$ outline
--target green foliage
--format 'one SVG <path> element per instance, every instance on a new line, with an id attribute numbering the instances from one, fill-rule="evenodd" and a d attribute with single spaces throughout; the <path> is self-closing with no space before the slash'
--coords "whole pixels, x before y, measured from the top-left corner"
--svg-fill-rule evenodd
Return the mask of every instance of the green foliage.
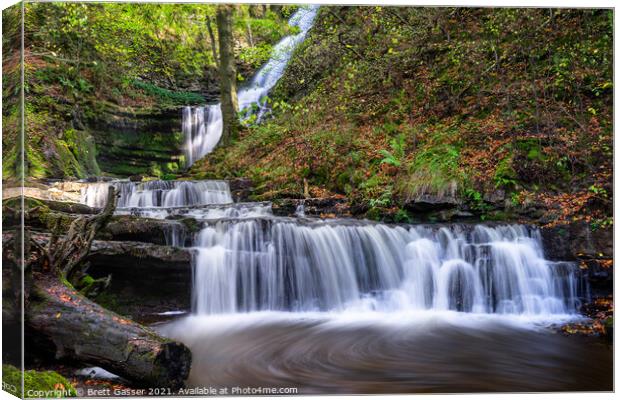
<path id="1" fill-rule="evenodd" d="M 368 203 L 370 207 L 375 208 L 379 207 L 380 208 L 385 208 L 391 206 L 392 202 L 392 190 L 390 186 L 389 186 L 381 193 L 380 197 L 370 199 Z M 365 187 L 368 188 L 367 184 Z M 364 185 L 361 186 L 364 187 Z"/>
<path id="2" fill-rule="evenodd" d="M 591 192 L 595 194 L 604 198 L 607 198 L 608 193 L 607 192 L 605 188 L 597 186 L 598 185 L 592 185 L 587 189 Z"/>
<path id="3" fill-rule="evenodd" d="M 249 47 L 244 48 L 239 54 L 238 59 L 256 68 L 260 67 L 262 65 L 269 59 L 272 52 L 273 48 L 270 44 L 266 43 L 260 45 Z"/>
<path id="4" fill-rule="evenodd" d="M 512 156 L 507 156 L 500 161 L 497 166 L 494 177 L 495 187 L 512 187 L 517 184 L 517 176 L 512 166 Z"/>
<path id="5" fill-rule="evenodd" d="M 144 160 L 121 162 L 129 148 L 120 148 L 126 142 L 134 142 L 149 135 L 127 135 L 119 140 L 116 132 L 109 133 L 115 140 L 108 139 L 108 132 L 86 132 L 92 121 L 102 117 L 112 104 L 121 113 L 156 112 L 185 105 L 206 103 L 206 98 L 197 92 L 211 90 L 218 77 L 213 51 L 217 46 L 217 30 L 215 24 L 216 4 L 184 4 L 31 2 L 26 4 L 25 23 L 26 40 L 30 50 L 25 60 L 25 85 L 27 112 L 27 174 L 36 178 L 55 177 L 72 177 L 79 178 L 104 172 L 121 175 L 150 172 L 160 174 L 176 172 L 179 168 L 178 162 L 159 161 L 179 143 L 168 143 L 163 151 L 152 149 L 163 144 L 157 137 L 153 143 L 136 143 L 135 149 L 144 149 Z M 238 59 L 241 76 L 248 77 L 269 55 L 272 45 L 284 35 L 297 29 L 289 27 L 283 15 L 272 11 L 259 12 L 263 6 L 241 5 L 235 8 L 235 27 L 233 35 L 242 56 Z M 15 157 L 17 136 L 9 140 L 4 136 L 4 177 L 17 176 L 20 162 Z M 19 86 L 7 83 L 19 83 L 19 68 L 3 77 L 5 98 Z M 98 163 L 96 143 L 106 146 Z M 2 111 L 5 118 L 10 115 L 7 102 Z M 215 34 L 214 43 L 208 31 L 209 24 Z M 163 165 L 143 166 L 152 160 Z M 4 12 L 6 27 L 13 26 Z M 12 136 L 18 133 L 15 124 Z"/>
<path id="6" fill-rule="evenodd" d="M 399 208 L 397 212 L 393 215 L 394 222 L 401 223 L 411 223 L 412 221 L 407 211 Z"/>
<path id="7" fill-rule="evenodd" d="M 454 140 L 457 134 L 452 128 L 445 128 L 438 125 L 438 129 L 430 136 L 425 144 L 415 154 L 413 159 L 408 166 L 408 177 L 401 185 L 401 190 L 406 197 L 411 199 L 424 194 L 435 194 L 440 196 L 456 194 L 456 189 L 463 179 L 463 175 L 459 166 L 460 154 L 460 144 Z"/>
<path id="8" fill-rule="evenodd" d="M 402 162 L 401 161 L 405 155 L 405 136 L 400 133 L 397 137 L 390 140 L 390 145 L 392 152 L 383 149 L 378 151 L 380 154 L 384 156 L 380 163 L 386 163 L 400 168 Z"/>
<path id="9" fill-rule="evenodd" d="M 159 87 L 150 83 L 137 80 L 133 81 L 134 86 L 146 92 L 147 94 L 158 97 L 162 101 L 174 105 L 181 105 L 204 104 L 206 103 L 205 97 L 197 93 L 178 91 L 173 91 Z"/>
<path id="10" fill-rule="evenodd" d="M 613 226 L 613 217 L 606 217 L 608 218 L 597 219 L 593 219 L 590 223 L 590 227 L 592 231 L 597 231 L 595 230 L 601 229 L 608 228 Z"/>

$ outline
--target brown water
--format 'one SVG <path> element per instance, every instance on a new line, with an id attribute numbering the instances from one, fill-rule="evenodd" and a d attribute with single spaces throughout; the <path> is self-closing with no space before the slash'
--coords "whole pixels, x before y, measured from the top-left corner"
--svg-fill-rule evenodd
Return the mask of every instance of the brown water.
<path id="1" fill-rule="evenodd" d="M 581 337 L 566 337 L 530 323 L 493 318 L 460 317 L 455 315 L 414 317 L 406 316 L 327 318 L 294 314 L 256 314 L 221 317 L 188 317 L 160 328 L 163 333 L 185 342 L 193 352 L 193 364 L 188 386 L 220 388 L 245 387 L 294 387 L 301 393 L 410 393 L 550 391 L 612 391 L 612 348 L 600 341 Z"/>

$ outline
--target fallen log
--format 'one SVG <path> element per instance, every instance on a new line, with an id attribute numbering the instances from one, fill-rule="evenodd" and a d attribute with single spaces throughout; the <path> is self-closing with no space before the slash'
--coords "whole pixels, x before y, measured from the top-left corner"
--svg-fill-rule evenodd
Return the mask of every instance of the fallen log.
<path id="1" fill-rule="evenodd" d="M 153 387 L 164 387 L 173 390 L 180 388 L 189 374 L 191 359 L 190 349 L 180 343 L 160 337 L 153 331 L 119 315 L 107 310 L 86 298 L 64 283 L 50 276 L 37 276 L 34 281 L 25 315 L 25 323 L 36 335 L 41 335 L 54 344 L 56 359 L 69 359 L 101 367 L 138 384 Z"/>
<path id="2" fill-rule="evenodd" d="M 25 313 L 24 318 L 26 335 L 36 337 L 39 341 L 53 343 L 54 357 L 102 367 L 139 385 L 175 389 L 181 388 L 189 374 L 192 353 L 183 344 L 161 337 L 150 329 L 101 307 L 77 291 L 74 286 L 84 275 L 88 265 L 86 261 L 95 236 L 109 221 L 115 208 L 116 192 L 111 186 L 107 204 L 100 214 L 93 216 L 81 216 L 73 221 L 65 236 L 55 229 L 45 247 L 37 241 L 31 240 L 27 231 L 24 237 L 24 261 Z M 20 236 L 16 235 L 3 243 L 3 259 L 15 265 L 20 265 L 18 245 Z"/>

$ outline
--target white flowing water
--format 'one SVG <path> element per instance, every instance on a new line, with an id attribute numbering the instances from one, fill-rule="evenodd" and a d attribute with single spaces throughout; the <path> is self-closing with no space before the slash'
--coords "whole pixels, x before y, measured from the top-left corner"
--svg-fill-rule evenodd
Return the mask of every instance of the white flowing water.
<path id="1" fill-rule="evenodd" d="M 597 390 L 611 390 L 612 353 L 599 346 L 577 343 L 564 336 L 551 334 L 546 326 L 578 319 L 579 297 L 584 293 L 578 267 L 574 263 L 546 261 L 538 229 L 521 225 L 390 225 L 350 219 L 323 220 L 305 217 L 301 206 L 292 218 L 273 216 L 270 203 L 233 203 L 227 182 L 217 181 L 131 183 L 120 181 L 87 185 L 83 192 L 83 200 L 102 207 L 109 184 L 115 185 L 121 193 L 120 204 L 132 206 L 118 209 L 116 213 L 166 219 L 166 242 L 172 246 L 189 246 L 192 253 L 192 313 L 182 316 L 186 310 L 168 310 L 159 315 L 178 315 L 173 321 L 153 327 L 163 335 L 185 343 L 192 350 L 192 366 L 187 387 L 295 387 L 302 393 L 375 393 Z M 192 235 L 181 218 L 194 217 L 201 230 Z"/>
<path id="2" fill-rule="evenodd" d="M 237 95 L 240 110 L 246 110 L 246 117 L 254 113 L 259 121 L 266 110 L 266 96 L 283 74 L 286 67 L 295 49 L 304 39 L 311 27 L 318 11 L 318 6 L 306 6 L 299 9 L 289 20 L 289 25 L 299 28 L 299 33 L 285 37 L 274 46 L 272 56 L 253 78 L 249 85 L 239 90 Z M 184 107 L 183 112 L 182 129 L 185 139 L 185 153 L 186 165 L 190 166 L 196 161 L 212 151 L 219 142 L 222 132 L 222 118 L 221 107 L 219 103 L 214 105 L 195 107 Z"/>
<path id="3" fill-rule="evenodd" d="M 517 225 L 492 227 L 478 225 L 471 229 L 459 226 L 436 228 L 413 226 L 407 227 L 376 224 L 350 224 L 343 221 L 298 223 L 290 220 L 265 219 L 240 221 L 226 220 L 207 225 L 195 239 L 193 306 L 196 314 L 234 313 L 256 311 L 327 311 L 334 312 L 430 310 L 523 315 L 563 315 L 575 313 L 578 305 L 576 271 L 574 264 L 553 262 L 544 259 L 540 239 L 536 230 Z"/>
<path id="4" fill-rule="evenodd" d="M 227 182 L 223 181 L 166 181 L 156 180 L 144 182 L 119 181 L 88 183 L 81 191 L 82 203 L 94 207 L 103 207 L 107 201 L 108 187 L 113 185 L 120 194 L 117 203 L 117 208 L 158 208 L 181 207 L 232 203 L 232 199 Z"/>
<path id="5" fill-rule="evenodd" d="M 260 205 L 261 213 L 248 212 L 237 217 L 211 218 L 204 212 L 203 228 L 194 239 L 192 314 L 156 328 L 164 335 L 185 343 L 192 350 L 193 360 L 187 387 L 294 387 L 304 394 L 584 390 L 611 386 L 611 355 L 598 346 L 581 346 L 562 336 L 550 334 L 545 326 L 579 318 L 579 272 L 575 264 L 545 260 L 538 230 L 518 225 L 395 226 L 350 220 L 320 220 L 302 217 L 280 218 L 270 215 L 268 206 Z"/>
<path id="6" fill-rule="evenodd" d="M 348 219 L 321 220 L 303 217 L 303 209 L 296 210 L 297 218 L 273 217 L 270 203 L 233 203 L 228 183 L 224 181 L 153 181 L 145 182 L 113 181 L 89 184 L 82 191 L 83 203 L 100 207 L 104 205 L 108 185 L 114 185 L 120 192 L 117 213 L 162 219 L 188 217 L 197 219 L 203 228 L 193 238 L 188 237 L 183 224 L 171 220 L 166 235 L 167 243 L 178 247 L 190 242 L 194 249 L 192 304 L 194 314 L 219 314 L 264 311 L 311 312 L 359 312 L 363 311 L 394 312 L 428 310 L 488 314 L 551 316 L 575 314 L 579 305 L 577 269 L 573 263 L 552 262 L 545 259 L 540 237 L 537 229 L 519 225 L 490 226 L 478 225 L 425 226 L 421 225 L 388 225 Z"/>

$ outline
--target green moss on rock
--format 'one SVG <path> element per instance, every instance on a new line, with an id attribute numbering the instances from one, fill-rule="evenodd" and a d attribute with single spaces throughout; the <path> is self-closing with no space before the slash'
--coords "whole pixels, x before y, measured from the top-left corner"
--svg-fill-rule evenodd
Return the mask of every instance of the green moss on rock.
<path id="1" fill-rule="evenodd" d="M 23 372 L 24 390 L 24 398 L 53 398 L 76 397 L 76 391 L 69 381 L 59 374 L 53 371 L 43 371 L 27 370 Z M 20 397 L 21 389 L 22 371 L 11 365 L 3 364 L 2 370 L 3 378 L 3 388 L 13 395 Z"/>

